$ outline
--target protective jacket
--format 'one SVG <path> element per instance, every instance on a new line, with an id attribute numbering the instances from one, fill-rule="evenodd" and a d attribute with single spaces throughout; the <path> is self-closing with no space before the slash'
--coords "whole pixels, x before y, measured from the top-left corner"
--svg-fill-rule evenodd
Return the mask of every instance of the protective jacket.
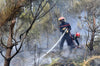
<path id="1" fill-rule="evenodd" d="M 66 27 L 68 30 L 70 34 L 71 27 L 70 24 L 66 22 L 62 22 L 59 27 L 60 27 L 60 32 L 62 32 L 63 34 L 64 30 L 61 30 Z"/>
<path id="2" fill-rule="evenodd" d="M 72 34 L 71 37 L 73 41 L 74 39 L 79 47 L 79 42 L 76 36 L 74 35 L 76 34 Z"/>
<path id="3" fill-rule="evenodd" d="M 60 27 L 60 32 L 64 33 L 63 27 L 64 28 L 68 29 L 68 33 L 65 33 L 65 34 L 61 40 L 60 46 L 60 50 L 64 49 L 63 48 L 64 41 L 66 40 L 66 41 L 68 45 L 69 46 L 73 46 L 74 44 L 74 43 L 70 34 L 72 34 L 70 32 L 71 28 L 70 24 L 66 22 L 62 21 L 59 27 Z"/>

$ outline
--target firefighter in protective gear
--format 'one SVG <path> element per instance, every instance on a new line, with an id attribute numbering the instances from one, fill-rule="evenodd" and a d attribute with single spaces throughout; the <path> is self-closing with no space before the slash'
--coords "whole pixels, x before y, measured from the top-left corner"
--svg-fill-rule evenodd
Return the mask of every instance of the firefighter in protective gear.
<path id="1" fill-rule="evenodd" d="M 72 48 L 74 48 L 73 44 L 74 46 L 74 44 L 72 39 L 70 35 L 71 26 L 70 25 L 68 22 L 65 22 L 65 18 L 63 17 L 61 17 L 57 20 L 60 20 L 58 21 L 62 23 L 59 25 L 60 31 L 60 32 L 64 33 L 65 29 L 67 29 L 66 33 L 65 34 L 61 40 L 60 46 L 60 50 L 64 49 L 63 48 L 64 41 L 66 40 L 66 41 L 69 47 L 70 46 Z"/>
<path id="2" fill-rule="evenodd" d="M 79 42 L 77 38 L 80 38 L 80 33 L 76 32 L 76 34 L 72 34 L 71 36 L 72 40 L 75 40 L 79 48 Z"/>

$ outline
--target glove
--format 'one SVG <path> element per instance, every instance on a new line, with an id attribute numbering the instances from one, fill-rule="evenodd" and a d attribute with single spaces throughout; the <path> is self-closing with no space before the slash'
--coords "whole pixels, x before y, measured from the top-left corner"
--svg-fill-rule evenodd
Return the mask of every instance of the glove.
<path id="1" fill-rule="evenodd" d="M 66 28 L 65 27 L 61 30 L 65 30 Z"/>
<path id="2" fill-rule="evenodd" d="M 66 30 L 66 33 L 68 33 L 68 30 Z"/>

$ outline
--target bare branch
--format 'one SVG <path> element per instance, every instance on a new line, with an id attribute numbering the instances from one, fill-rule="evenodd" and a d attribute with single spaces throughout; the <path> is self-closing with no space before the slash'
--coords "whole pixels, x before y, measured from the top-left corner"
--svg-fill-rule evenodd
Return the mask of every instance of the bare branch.
<path id="1" fill-rule="evenodd" d="M 92 56 L 92 57 L 88 59 L 85 61 L 84 62 L 83 66 L 87 66 L 88 62 L 90 62 L 92 60 L 96 59 L 100 59 L 100 56 Z"/>
<path id="2" fill-rule="evenodd" d="M 91 32 L 93 32 L 89 29 L 85 29 L 86 31 Z"/>
<path id="3" fill-rule="evenodd" d="M 13 38 L 13 40 L 16 42 L 12 45 L 15 46 L 16 51 L 19 51 L 17 49 L 17 45 L 18 45 L 17 41 Z"/>
<path id="4" fill-rule="evenodd" d="M 36 18 L 37 19 L 39 12 L 39 8 L 41 7 L 42 3 L 44 0 L 42 0 L 40 4 L 39 5 L 38 9 L 37 10 L 34 18 L 31 25 L 30 26 L 25 32 L 20 35 L 20 40 L 21 38 L 24 34 L 27 35 L 27 34 L 32 27 L 35 22 Z"/>
<path id="5" fill-rule="evenodd" d="M 91 48 L 88 46 L 89 34 L 89 30 L 88 32 L 88 37 L 87 35 L 86 45 L 89 50 Z"/>
<path id="6" fill-rule="evenodd" d="M 23 44 L 23 42 L 27 35 L 25 34 L 21 42 L 21 44 L 19 48 L 11 57 L 11 60 L 14 56 L 18 55 L 17 54 L 20 50 Z"/>
<path id="7" fill-rule="evenodd" d="M 38 19 L 38 17 L 41 18 L 42 16 L 45 16 L 56 5 L 56 3 L 46 13 L 43 14 L 39 17 L 40 14 L 48 2 L 47 0 L 46 3 L 43 5 L 43 7 L 40 9 L 41 6 L 42 5 L 42 3 L 44 0 L 41 1 L 41 3 L 40 3 L 36 13 L 34 19 L 33 19 L 32 23 L 29 28 L 25 32 L 20 35 L 20 40 L 23 34 L 26 34 L 27 35 L 30 30 L 37 19 Z M 39 9 L 40 9 L 40 10 Z"/>
<path id="8" fill-rule="evenodd" d="M 18 45 L 19 42 L 22 42 L 20 41 L 16 41 L 16 39 L 12 38 L 15 42 L 16 43 L 12 43 L 15 45 L 13 46 Z"/>
<path id="9" fill-rule="evenodd" d="M 51 9 L 55 6 L 57 2 L 47 11 L 47 12 L 40 15 L 37 19 L 39 19 L 43 17 L 49 12 L 50 12 Z"/>
<path id="10" fill-rule="evenodd" d="M 47 4 L 48 2 L 47 0 L 46 2 L 43 6 L 38 13 L 38 17 L 42 11 Z"/>
<path id="11" fill-rule="evenodd" d="M 93 31 L 92 26 L 91 28 L 90 24 L 88 20 L 86 20 L 88 23 L 89 30 L 90 28 L 92 32 Z"/>
<path id="12" fill-rule="evenodd" d="M 100 23 L 98 26 L 96 26 L 94 30 L 96 30 L 100 27 Z"/>
<path id="13" fill-rule="evenodd" d="M 4 59 L 7 59 L 3 54 L 1 50 L 0 49 L 0 53 Z"/>
<path id="14" fill-rule="evenodd" d="M 1 45 L 5 48 L 9 48 L 3 43 L 2 38 L 2 36 L 1 39 Z"/>

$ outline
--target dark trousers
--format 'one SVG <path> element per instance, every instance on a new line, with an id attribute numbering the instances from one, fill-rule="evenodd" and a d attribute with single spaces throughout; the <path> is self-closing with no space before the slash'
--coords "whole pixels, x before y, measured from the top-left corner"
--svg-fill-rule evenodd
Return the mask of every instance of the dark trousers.
<path id="1" fill-rule="evenodd" d="M 62 39 L 61 38 L 60 49 L 61 51 L 63 48 L 63 46 L 65 41 L 66 39 L 66 41 L 69 47 L 70 46 L 72 48 L 74 48 L 74 43 L 72 39 L 69 35 L 64 35 Z"/>

